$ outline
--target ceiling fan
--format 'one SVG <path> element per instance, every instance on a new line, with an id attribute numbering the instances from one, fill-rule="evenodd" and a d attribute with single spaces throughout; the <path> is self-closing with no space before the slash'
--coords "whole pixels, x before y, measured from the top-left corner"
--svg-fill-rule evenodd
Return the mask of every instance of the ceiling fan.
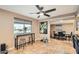
<path id="1" fill-rule="evenodd" d="M 36 8 L 40 11 L 35 13 L 29 13 L 32 14 L 38 14 L 38 17 L 36 18 L 40 18 L 41 14 L 42 15 L 49 17 L 51 16 L 46 13 L 48 13 L 56 10 L 56 8 L 51 9 L 49 10 L 43 11 L 44 7 L 42 6 L 36 5 Z"/>

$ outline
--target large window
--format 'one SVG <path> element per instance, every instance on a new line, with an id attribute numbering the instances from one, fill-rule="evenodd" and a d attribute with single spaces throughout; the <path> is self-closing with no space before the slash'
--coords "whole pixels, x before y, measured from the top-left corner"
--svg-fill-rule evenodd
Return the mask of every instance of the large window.
<path id="1" fill-rule="evenodd" d="M 32 29 L 32 22 L 19 19 L 15 19 L 14 22 L 14 33 L 15 35 L 22 34 L 31 33 Z"/>

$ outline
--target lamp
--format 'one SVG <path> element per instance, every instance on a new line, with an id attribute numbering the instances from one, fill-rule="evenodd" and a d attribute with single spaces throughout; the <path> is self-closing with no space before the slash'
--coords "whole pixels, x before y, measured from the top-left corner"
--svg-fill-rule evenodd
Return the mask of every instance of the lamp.
<path id="1" fill-rule="evenodd" d="M 40 15 L 45 15 L 42 13 L 40 13 Z"/>

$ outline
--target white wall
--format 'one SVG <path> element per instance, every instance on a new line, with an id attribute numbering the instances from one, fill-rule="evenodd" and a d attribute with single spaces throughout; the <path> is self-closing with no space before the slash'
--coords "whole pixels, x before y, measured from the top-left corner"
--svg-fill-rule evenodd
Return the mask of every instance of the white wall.
<path id="1" fill-rule="evenodd" d="M 14 48 L 14 28 L 13 30 L 14 26 L 13 28 L 14 22 L 14 17 L 20 18 L 23 19 L 32 21 L 32 32 L 35 33 L 35 38 L 38 39 L 38 35 L 39 31 L 38 28 L 39 30 L 38 26 L 39 27 L 38 23 L 39 21 L 38 20 L 34 20 L 31 18 L 29 18 L 26 16 L 21 15 L 7 11 L 0 9 L 0 45 L 2 43 L 6 43 L 8 46 L 8 48 Z"/>
<path id="2" fill-rule="evenodd" d="M 75 19 L 71 19 L 73 20 L 63 20 L 62 24 L 61 22 L 62 26 L 62 30 L 65 31 L 66 31 L 66 33 L 76 32 L 75 31 Z M 53 25 L 51 27 L 51 32 L 56 30 L 55 27 L 56 24 L 58 24 L 54 21 L 49 24 Z M 53 30 L 53 28 L 54 28 L 54 29 Z"/>

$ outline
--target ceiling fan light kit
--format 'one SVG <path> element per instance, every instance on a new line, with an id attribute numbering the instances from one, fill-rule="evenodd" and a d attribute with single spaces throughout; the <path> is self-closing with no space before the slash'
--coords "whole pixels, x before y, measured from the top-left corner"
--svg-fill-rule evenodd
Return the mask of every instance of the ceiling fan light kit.
<path id="1" fill-rule="evenodd" d="M 41 13 L 38 15 L 42 15 L 41 16 L 45 14 Z"/>

